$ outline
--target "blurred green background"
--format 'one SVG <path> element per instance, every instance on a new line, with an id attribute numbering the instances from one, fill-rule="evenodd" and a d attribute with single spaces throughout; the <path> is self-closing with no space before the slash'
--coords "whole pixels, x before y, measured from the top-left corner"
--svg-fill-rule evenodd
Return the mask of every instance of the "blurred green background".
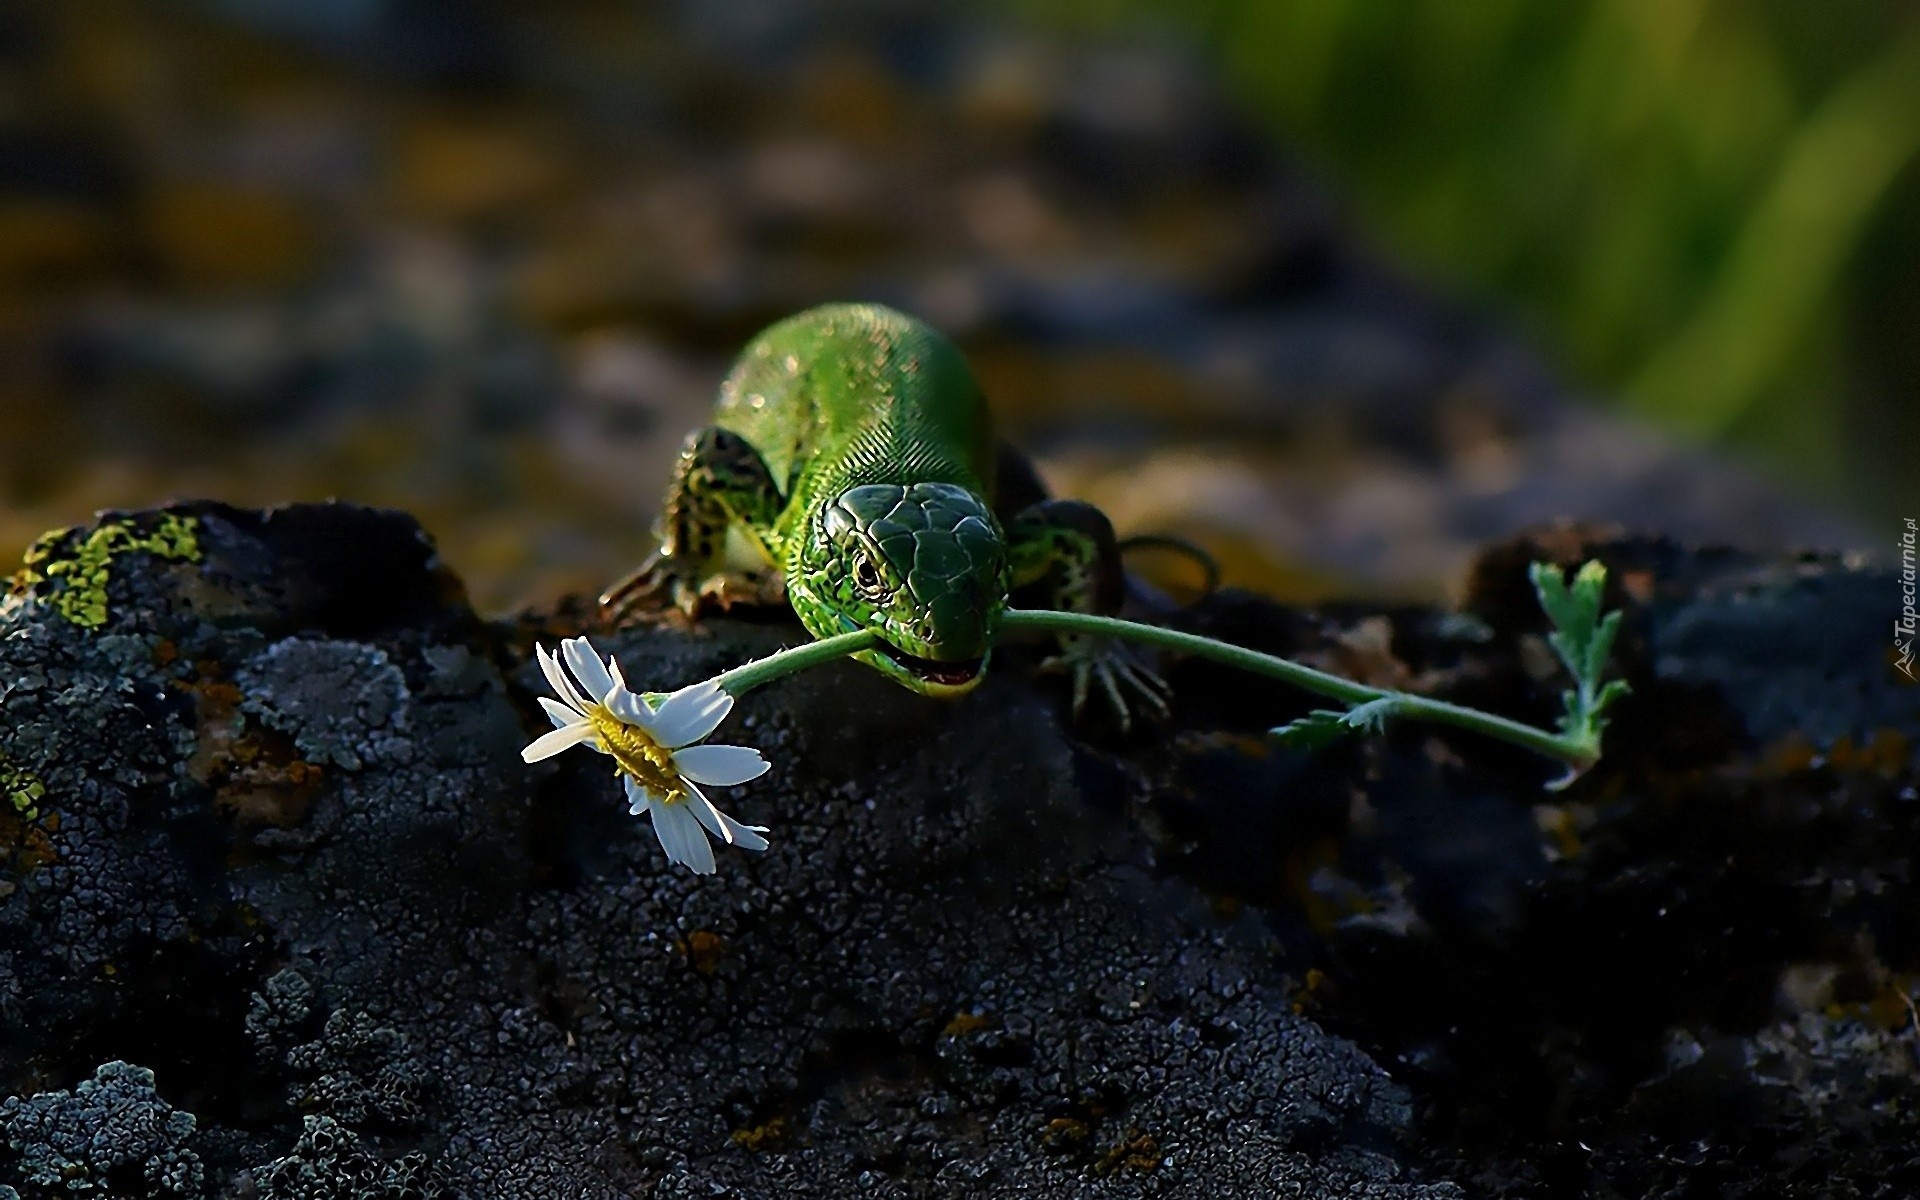
<path id="1" fill-rule="evenodd" d="M 1891 518 L 1911 514 L 1920 390 L 1920 12 L 1911 3 L 1658 0 L 1001 0 L 987 7 L 925 0 L 83 0 L 0 3 L 0 560 L 97 509 L 199 494 L 252 505 L 335 496 L 416 512 L 487 609 L 596 589 L 642 556 L 678 439 L 700 422 L 731 355 L 760 325 L 824 300 L 877 299 L 921 314 L 961 342 L 1004 426 L 1059 491 L 1098 502 L 1127 531 L 1174 530 L 1208 544 L 1234 581 L 1284 597 L 1444 595 L 1480 546 L 1532 524 L 1570 518 L 1763 549 L 1888 546 Z"/>
<path id="2" fill-rule="evenodd" d="M 1736 446 L 1802 486 L 1885 518 L 1913 513 L 1920 421 L 1920 5 L 1898 0 L 1013 0 L 1022 17 L 1064 30 L 1140 32 L 1193 45 L 1241 103 L 1348 195 L 1363 227 L 1398 256 L 1521 321 L 1578 379 L 1679 435 Z"/>

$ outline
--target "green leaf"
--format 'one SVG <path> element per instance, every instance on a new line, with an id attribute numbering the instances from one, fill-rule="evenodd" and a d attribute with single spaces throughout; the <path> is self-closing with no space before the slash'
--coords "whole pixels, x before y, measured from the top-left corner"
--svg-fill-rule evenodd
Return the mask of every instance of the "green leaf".
<path id="1" fill-rule="evenodd" d="M 1549 563 L 1535 561 L 1530 568 L 1530 577 L 1542 607 L 1556 628 L 1564 628 L 1571 623 L 1571 601 L 1561 569 Z"/>
<path id="2" fill-rule="evenodd" d="M 1626 680 L 1613 680 L 1605 684 L 1600 690 L 1590 711 L 1595 721 L 1596 727 L 1604 722 L 1601 719 L 1603 713 L 1614 703 L 1631 692 L 1631 687 Z"/>
<path id="3" fill-rule="evenodd" d="M 1315 751 L 1330 745 L 1354 731 L 1346 722 L 1347 713 L 1341 711 L 1318 709 L 1283 726 L 1273 728 L 1268 734 L 1276 743 L 1291 748 Z"/>
<path id="4" fill-rule="evenodd" d="M 1397 713 L 1400 707 L 1400 699 L 1394 696 L 1385 696 L 1350 709 L 1343 717 L 1344 723 L 1351 729 L 1374 733 L 1382 732 L 1387 719 Z"/>
<path id="5" fill-rule="evenodd" d="M 1603 597 L 1606 574 L 1605 565 L 1598 559 L 1590 560 L 1581 566 L 1575 577 L 1574 591 L 1590 613 L 1597 614 Z"/>
<path id="6" fill-rule="evenodd" d="M 1581 678 L 1590 683 L 1597 682 L 1603 673 L 1617 634 L 1621 616 L 1618 610 L 1605 616 L 1594 631 L 1587 645 L 1582 663 Z"/>
<path id="7" fill-rule="evenodd" d="M 1343 712 L 1325 709 L 1314 710 L 1304 717 L 1270 731 L 1269 736 L 1281 745 L 1308 750 L 1320 749 L 1354 732 L 1381 733 L 1387 719 L 1395 714 L 1401 705 L 1399 697 L 1385 696 L 1365 703 Z"/>

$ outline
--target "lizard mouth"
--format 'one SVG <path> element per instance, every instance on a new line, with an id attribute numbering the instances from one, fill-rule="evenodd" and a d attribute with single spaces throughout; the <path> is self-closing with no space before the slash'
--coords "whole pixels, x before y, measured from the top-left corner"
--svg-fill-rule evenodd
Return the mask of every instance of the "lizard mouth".
<path id="1" fill-rule="evenodd" d="M 942 687 L 962 687 L 975 681 L 983 670 L 984 656 L 963 660 L 941 661 L 914 655 L 883 641 L 878 647 L 887 657 L 918 679 Z"/>

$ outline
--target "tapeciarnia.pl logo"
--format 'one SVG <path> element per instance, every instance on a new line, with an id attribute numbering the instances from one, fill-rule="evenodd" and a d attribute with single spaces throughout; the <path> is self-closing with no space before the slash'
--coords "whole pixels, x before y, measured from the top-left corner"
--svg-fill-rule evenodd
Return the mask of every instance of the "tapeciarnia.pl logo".
<path id="1" fill-rule="evenodd" d="M 1916 626 L 1920 619 L 1916 612 L 1916 518 L 1907 518 L 1901 540 L 1901 562 L 1900 577 L 1902 606 L 1894 624 L 1894 641 L 1897 658 L 1895 664 L 1910 681 L 1915 680 L 1915 646 Z"/>

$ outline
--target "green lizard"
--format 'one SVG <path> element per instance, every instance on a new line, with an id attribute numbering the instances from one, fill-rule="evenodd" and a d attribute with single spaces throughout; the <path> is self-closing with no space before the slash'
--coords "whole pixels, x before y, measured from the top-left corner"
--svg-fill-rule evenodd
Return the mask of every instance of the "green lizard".
<path id="1" fill-rule="evenodd" d="M 1118 544 L 1108 519 L 1088 503 L 1048 499 L 1025 459 L 995 439 L 984 399 L 962 354 L 942 335 L 914 318 L 877 305 L 833 303 L 773 324 L 746 347 L 720 389 L 713 423 L 686 438 L 666 500 L 658 552 L 600 598 L 609 618 L 619 622 L 645 604 L 672 603 L 690 615 L 743 598 L 770 600 L 781 592 L 816 639 L 871 627 L 882 641 L 857 657 L 915 693 L 957 697 L 980 682 L 1011 590 L 1035 586 L 1050 608 L 1111 615 L 1126 594 Z M 1126 726 L 1129 696 L 1154 711 L 1166 711 L 1166 685 L 1123 644 L 1070 633 L 1046 666 L 1071 672 L 1075 713 L 1096 682 Z"/>

